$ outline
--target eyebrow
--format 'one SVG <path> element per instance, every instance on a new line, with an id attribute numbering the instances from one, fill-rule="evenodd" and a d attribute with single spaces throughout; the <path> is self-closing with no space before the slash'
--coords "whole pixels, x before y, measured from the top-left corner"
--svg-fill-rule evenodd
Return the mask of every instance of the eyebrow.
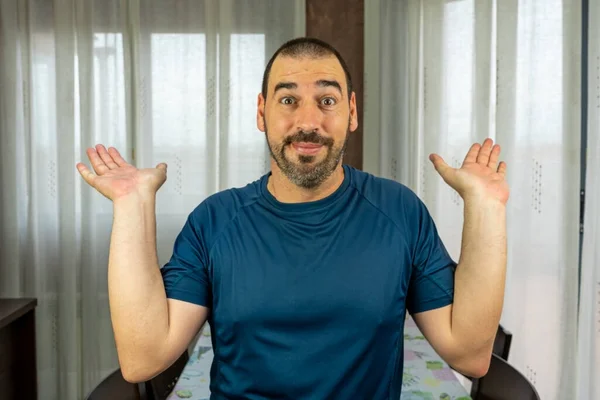
<path id="1" fill-rule="evenodd" d="M 335 80 L 319 80 L 315 82 L 316 86 L 324 88 L 327 87 L 331 87 L 336 88 L 342 95 L 342 89 L 340 83 Z M 297 89 L 298 85 L 293 82 L 279 82 L 274 89 L 274 94 L 279 90 L 283 89 L 287 89 L 291 90 L 293 89 Z"/>
<path id="2" fill-rule="evenodd" d="M 317 86 L 322 87 L 332 87 L 336 88 L 342 95 L 342 89 L 340 83 L 335 80 L 318 80 L 316 83 Z"/>
<path id="3" fill-rule="evenodd" d="M 296 83 L 290 82 L 281 82 L 277 84 L 274 89 L 274 93 L 275 93 L 279 90 L 284 89 L 296 89 L 298 85 Z"/>

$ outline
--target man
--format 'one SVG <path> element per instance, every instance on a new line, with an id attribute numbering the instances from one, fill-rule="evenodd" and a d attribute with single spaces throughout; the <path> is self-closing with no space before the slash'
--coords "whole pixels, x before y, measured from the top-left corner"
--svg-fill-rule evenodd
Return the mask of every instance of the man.
<path id="1" fill-rule="evenodd" d="M 166 165 L 139 170 L 127 163 L 114 148 L 95 147 L 87 152 L 96 175 L 80 163 L 77 167 L 85 181 L 114 202 L 114 217 L 109 260 L 110 307 L 119 358 L 124 377 L 131 382 L 144 381 L 163 371 L 180 356 L 208 318 L 212 332 L 214 357 L 211 373 L 211 399 L 398 399 L 401 387 L 403 358 L 403 327 L 407 309 L 413 316 L 428 341 L 451 366 L 467 375 L 478 377 L 486 374 L 503 303 L 506 256 L 505 209 L 509 191 L 504 177 L 506 165 L 498 162 L 500 148 L 489 140 L 471 147 L 460 170 L 451 168 L 437 155 L 429 156 L 440 176 L 465 199 L 462 250 L 458 264 L 448 256 L 425 205 L 405 185 L 379 178 L 341 164 L 348 137 L 358 126 L 355 92 L 346 66 L 338 52 L 326 43 L 302 37 L 285 44 L 278 50 L 266 68 L 262 92 L 258 97 L 257 125 L 265 134 L 272 155 L 271 172 L 244 187 L 219 192 L 202 202 L 190 215 L 175 243 L 172 259 L 160 270 L 156 258 L 154 196 L 166 179 Z"/>

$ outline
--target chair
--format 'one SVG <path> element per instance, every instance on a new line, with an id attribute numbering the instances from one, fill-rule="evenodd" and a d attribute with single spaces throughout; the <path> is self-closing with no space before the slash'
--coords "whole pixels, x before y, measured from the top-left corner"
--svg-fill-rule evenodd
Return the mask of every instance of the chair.
<path id="1" fill-rule="evenodd" d="M 477 381 L 477 389 L 475 393 L 471 392 L 471 397 L 475 400 L 541 400 L 535 388 L 528 379 L 506 361 L 497 355 L 493 353 L 488 373 Z"/>
<path id="2" fill-rule="evenodd" d="M 92 391 L 86 398 L 86 400 L 165 400 L 171 392 L 189 359 L 187 349 L 170 367 L 155 377 L 148 381 L 137 384 L 127 382 L 122 375 L 121 370 L 117 369 L 107 377 L 97 386 Z"/>
<path id="3" fill-rule="evenodd" d="M 499 324 L 493 346 L 492 353 L 506 361 L 508 361 L 512 339 L 512 334 Z M 479 379 L 470 377 L 466 377 L 471 381 L 471 397 L 474 397 L 478 390 Z"/>
<path id="4" fill-rule="evenodd" d="M 139 384 L 139 390 L 141 394 L 141 398 L 144 400 L 166 400 L 169 395 L 172 391 L 174 387 L 189 359 L 188 351 L 186 350 L 169 368 L 149 381 Z"/>
<path id="5" fill-rule="evenodd" d="M 508 361 L 508 358 L 510 350 L 512 338 L 512 334 L 500 325 L 499 324 L 496 336 L 493 346 L 493 353 L 505 360 Z"/>
<path id="6" fill-rule="evenodd" d="M 126 381 L 123 377 L 120 369 L 117 369 L 96 386 L 86 398 L 86 400 L 141 400 L 137 385 Z"/>

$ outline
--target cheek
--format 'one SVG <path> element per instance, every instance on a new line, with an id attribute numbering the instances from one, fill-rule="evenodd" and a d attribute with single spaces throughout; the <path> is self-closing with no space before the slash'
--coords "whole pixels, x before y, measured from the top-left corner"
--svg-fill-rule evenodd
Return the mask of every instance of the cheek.
<path id="1" fill-rule="evenodd" d="M 333 114 L 326 116 L 323 121 L 323 126 L 326 132 L 337 139 L 343 139 L 346 135 L 348 130 L 349 124 L 349 115 L 345 115 L 345 114 L 340 112 L 340 113 Z"/>
<path id="2" fill-rule="evenodd" d="M 272 110 L 265 122 L 268 131 L 270 136 L 276 137 L 280 136 L 284 136 L 288 133 L 293 129 L 294 121 L 293 116 L 282 113 Z"/>

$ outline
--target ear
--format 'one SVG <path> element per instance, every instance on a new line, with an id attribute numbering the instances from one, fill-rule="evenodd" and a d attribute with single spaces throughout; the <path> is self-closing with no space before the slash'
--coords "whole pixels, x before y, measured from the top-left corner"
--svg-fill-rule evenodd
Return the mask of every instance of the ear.
<path id="1" fill-rule="evenodd" d="M 266 102 L 261 92 L 258 96 L 257 107 L 257 127 L 261 132 L 265 132 L 266 128 L 265 123 L 264 112 L 265 114 L 265 102 Z"/>
<path id="2" fill-rule="evenodd" d="M 355 92 L 352 92 L 350 100 L 350 124 L 349 128 L 351 132 L 354 132 L 358 127 L 358 114 L 357 109 Z"/>

